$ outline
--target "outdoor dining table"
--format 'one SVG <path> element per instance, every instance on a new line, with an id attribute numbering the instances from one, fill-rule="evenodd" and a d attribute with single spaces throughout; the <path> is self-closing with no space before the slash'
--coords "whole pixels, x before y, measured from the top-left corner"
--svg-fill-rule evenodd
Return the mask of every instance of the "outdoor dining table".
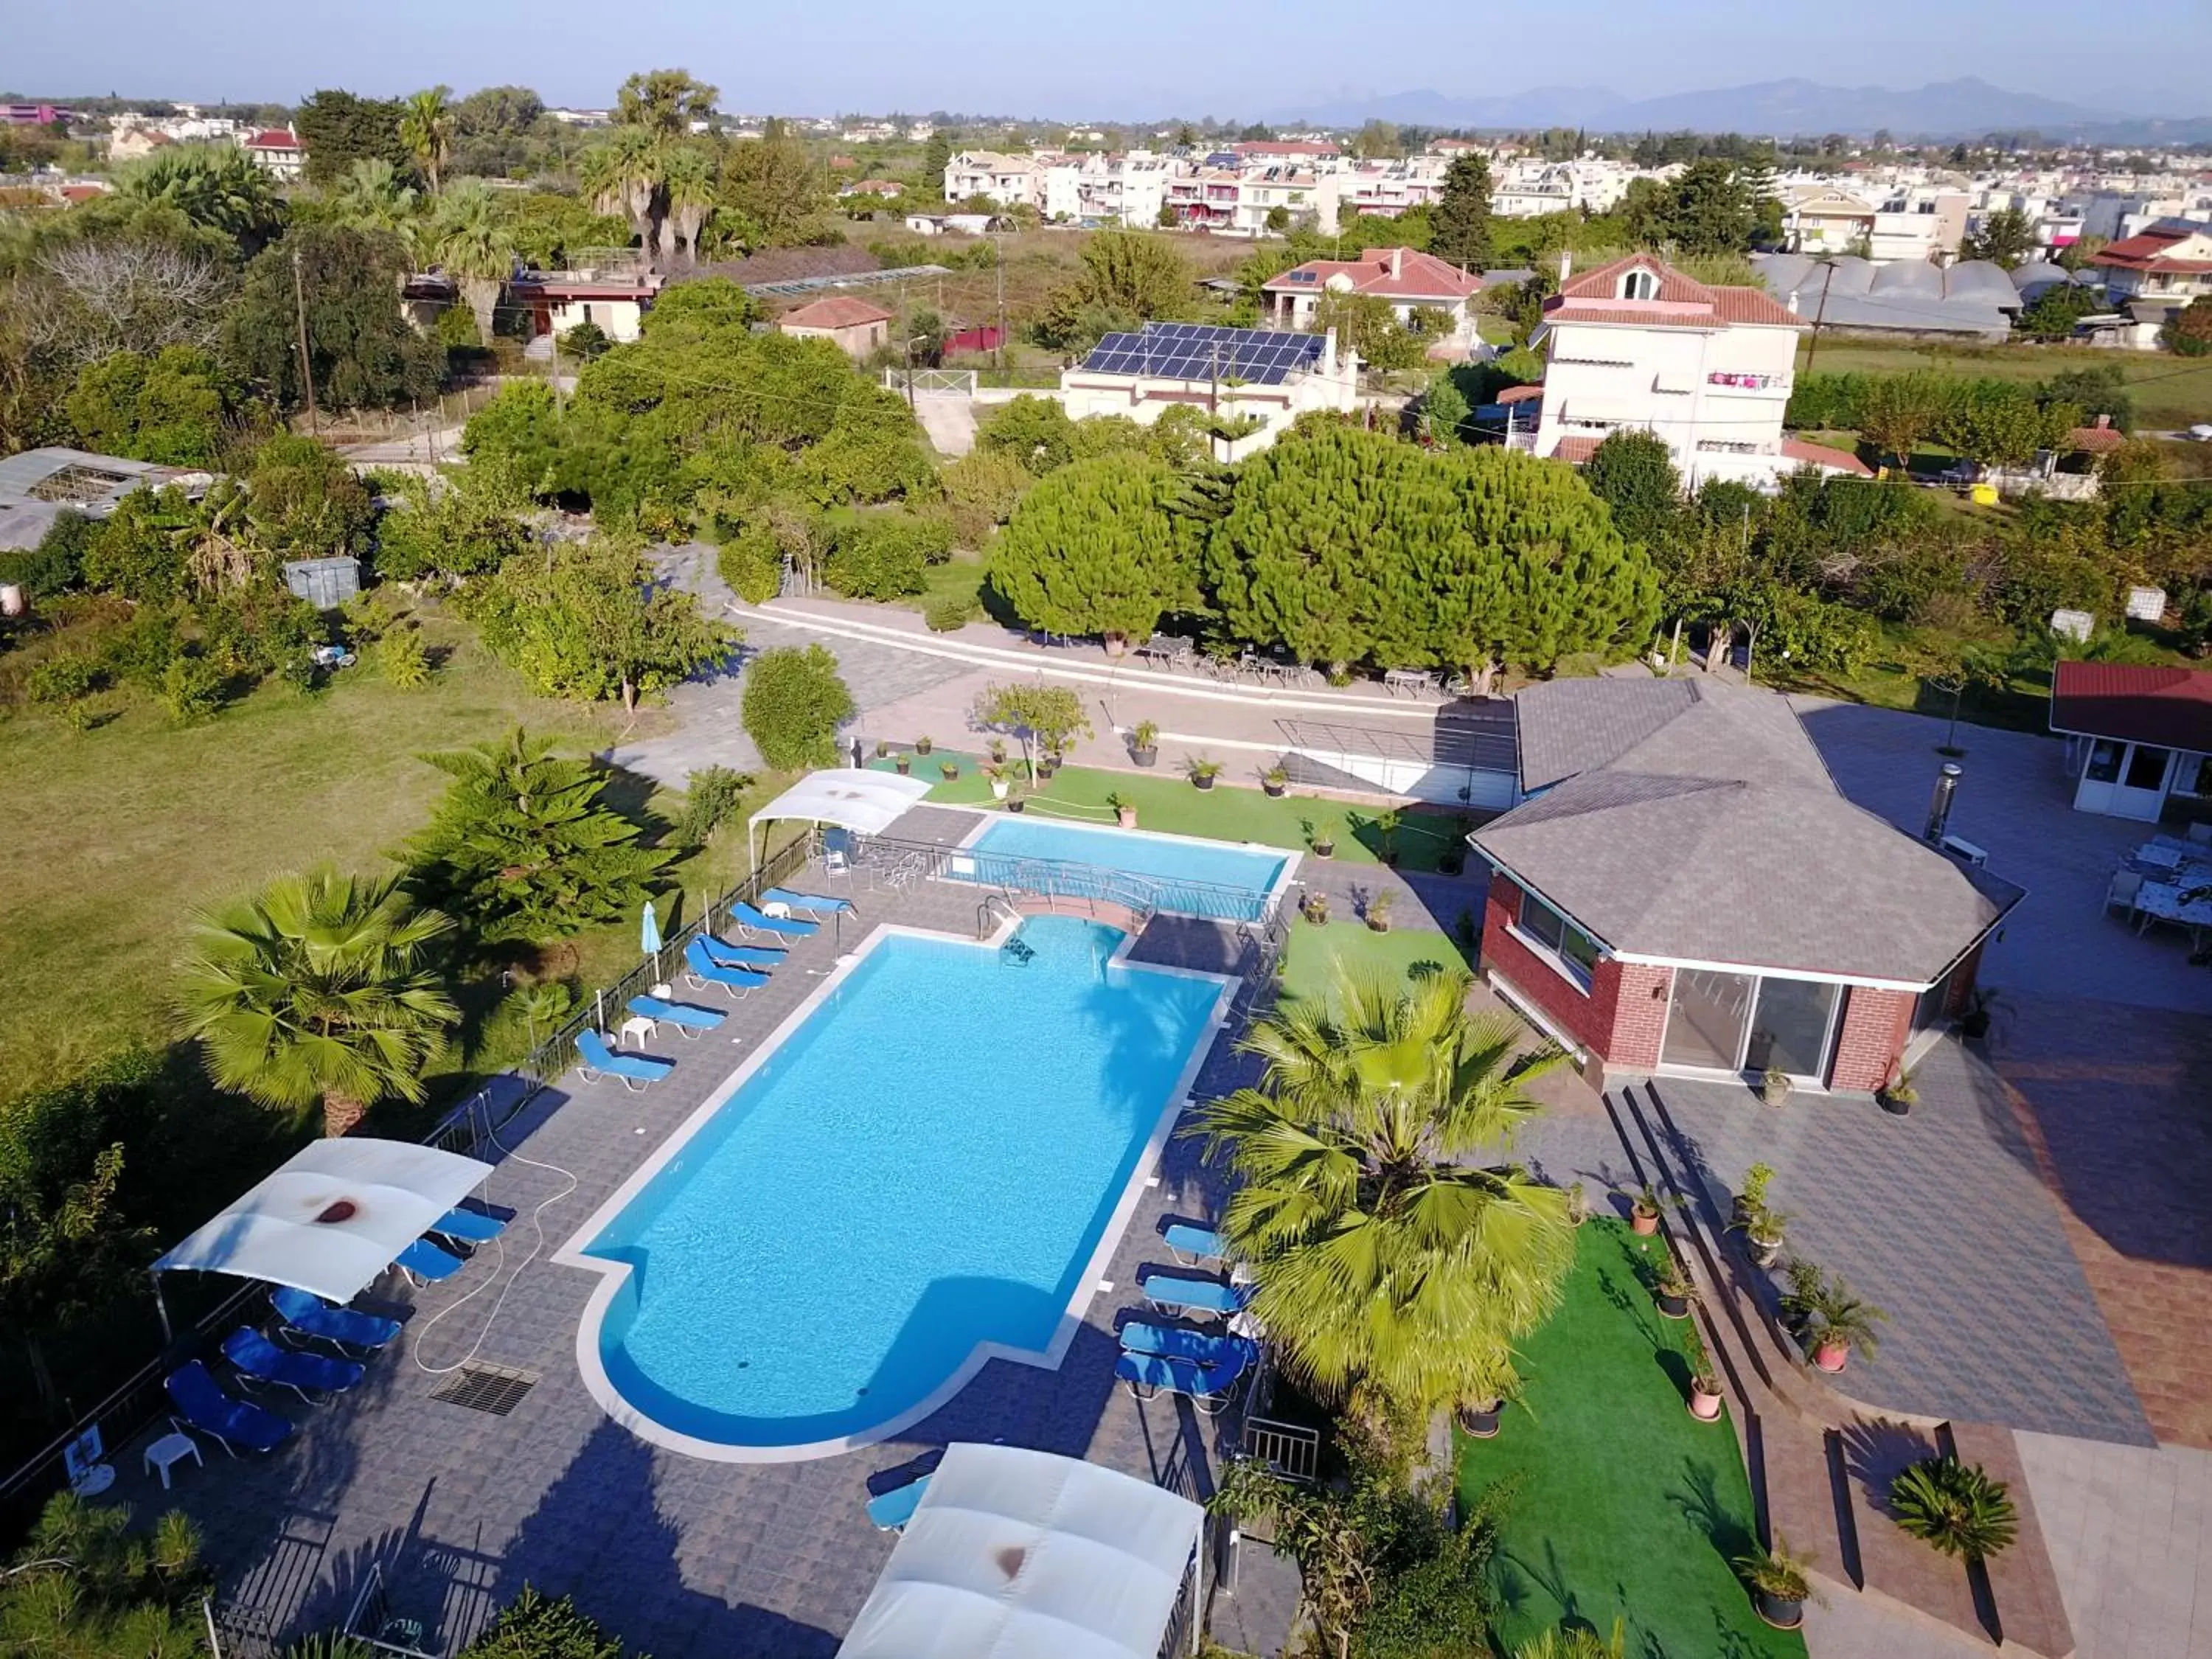
<path id="1" fill-rule="evenodd" d="M 2134 902 L 2136 911 L 2153 920 L 2169 921 L 2190 929 L 2193 945 L 2201 945 L 2204 930 L 2212 927 L 2212 882 L 2188 883 L 2146 879 L 2138 890 Z"/>
<path id="2" fill-rule="evenodd" d="M 1409 690 L 1422 693 L 1431 690 L 1434 684 L 1433 677 L 1426 671 L 1401 668 L 1386 670 L 1382 677 L 1382 683 L 1387 691 L 1393 693 L 1400 690 Z"/>

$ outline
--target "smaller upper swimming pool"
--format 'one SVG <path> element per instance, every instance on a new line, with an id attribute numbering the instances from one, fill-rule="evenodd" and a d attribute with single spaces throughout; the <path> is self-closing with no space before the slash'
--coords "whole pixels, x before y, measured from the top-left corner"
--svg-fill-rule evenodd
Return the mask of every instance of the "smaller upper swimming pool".
<path id="1" fill-rule="evenodd" d="M 1149 885 L 1158 910 L 1248 921 L 1259 917 L 1292 862 L 1292 855 L 1273 849 L 1168 835 L 1066 823 L 1027 816 L 1000 815 L 992 817 L 965 849 L 977 856 L 972 878 L 992 884 L 1012 873 L 993 868 L 998 860 L 1041 860 L 1121 873 Z"/>

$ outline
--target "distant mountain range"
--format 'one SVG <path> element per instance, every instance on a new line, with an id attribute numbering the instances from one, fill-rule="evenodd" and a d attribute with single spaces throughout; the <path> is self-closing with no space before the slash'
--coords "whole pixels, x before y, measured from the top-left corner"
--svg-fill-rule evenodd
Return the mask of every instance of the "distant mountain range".
<path id="1" fill-rule="evenodd" d="M 1876 88 L 1838 88 L 1796 78 L 1633 100 L 1601 88 L 1545 88 L 1507 94 L 1457 97 L 1425 89 L 1356 99 L 1318 100 L 1280 112 L 1279 120 L 1345 126 L 1376 119 L 1431 127 L 1527 130 L 1564 125 L 1607 132 L 1688 131 L 1796 137 L 1838 133 L 1863 137 L 1884 129 L 1899 139 L 1972 138 L 1992 132 L 2035 131 L 2048 138 L 2075 137 L 2115 143 L 2188 143 L 2212 139 L 2212 117 L 2169 119 L 2094 108 L 2004 89 L 1971 76 L 1901 91 Z"/>

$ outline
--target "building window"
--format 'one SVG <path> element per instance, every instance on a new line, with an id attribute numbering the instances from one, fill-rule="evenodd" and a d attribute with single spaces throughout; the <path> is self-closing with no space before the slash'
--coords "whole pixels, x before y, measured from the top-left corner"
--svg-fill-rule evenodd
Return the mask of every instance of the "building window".
<path id="1" fill-rule="evenodd" d="M 1514 932 L 1578 988 L 1588 991 L 1600 952 L 1596 942 L 1547 902 L 1524 890 Z"/>
<path id="2" fill-rule="evenodd" d="M 587 302 L 581 306 L 582 323 L 586 325 L 593 325 L 592 310 L 591 304 Z"/>
<path id="3" fill-rule="evenodd" d="M 1699 452 L 1743 454 L 1756 454 L 1760 453 L 1759 446 L 1755 441 L 1702 439 L 1698 441 L 1696 447 Z"/>
<path id="4" fill-rule="evenodd" d="M 1620 280 L 1618 296 L 1626 300 L 1641 301 L 1656 300 L 1658 296 L 1659 282 L 1655 272 L 1638 267 L 1625 273 Z"/>

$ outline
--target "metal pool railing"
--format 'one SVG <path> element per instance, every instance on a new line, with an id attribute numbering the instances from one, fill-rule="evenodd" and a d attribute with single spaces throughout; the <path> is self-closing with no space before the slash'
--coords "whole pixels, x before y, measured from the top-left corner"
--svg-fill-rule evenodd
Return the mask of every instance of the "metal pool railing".
<path id="1" fill-rule="evenodd" d="M 1113 905 L 1137 914 L 1165 913 L 1243 925 L 1265 923 L 1278 908 L 1274 895 L 1267 890 L 1173 877 L 1157 876 L 1078 861 L 992 852 L 983 848 L 873 837 L 859 842 L 853 855 L 856 867 L 911 878 L 963 882 L 1006 891 Z"/>

